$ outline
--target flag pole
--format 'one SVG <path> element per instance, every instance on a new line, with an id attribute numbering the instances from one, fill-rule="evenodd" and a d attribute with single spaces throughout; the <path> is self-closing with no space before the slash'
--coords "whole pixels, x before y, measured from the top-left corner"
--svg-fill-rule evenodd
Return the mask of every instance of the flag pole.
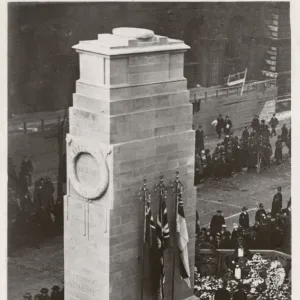
<path id="1" fill-rule="evenodd" d="M 175 298 L 175 275 L 176 259 L 177 239 L 177 224 L 178 204 L 178 198 L 179 192 L 182 186 L 180 181 L 179 178 L 179 172 L 177 169 L 176 174 L 176 179 L 174 180 L 173 181 L 171 185 L 173 191 L 175 195 L 175 207 L 174 226 L 174 234 L 173 253 L 172 273 L 172 298 L 170 299 L 174 300 Z"/>
<path id="2" fill-rule="evenodd" d="M 141 264 L 141 288 L 140 295 L 141 295 L 140 299 L 143 300 L 144 284 L 144 261 L 145 243 L 146 223 L 145 213 L 146 205 L 146 201 L 148 201 L 149 195 L 148 189 L 147 189 L 146 185 L 147 181 L 145 178 L 143 181 L 143 185 L 140 189 L 139 193 L 139 197 L 143 205 L 143 209 L 142 211 L 143 217 L 142 215 L 143 225 L 143 243 L 142 247 Z"/>

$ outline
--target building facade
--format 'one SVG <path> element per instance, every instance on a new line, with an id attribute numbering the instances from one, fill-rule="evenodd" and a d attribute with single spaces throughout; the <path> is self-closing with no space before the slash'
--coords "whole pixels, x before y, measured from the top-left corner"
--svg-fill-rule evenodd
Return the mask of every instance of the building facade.
<path id="1" fill-rule="evenodd" d="M 151 29 L 157 34 L 183 40 L 192 48 L 185 54 L 185 76 L 188 80 L 189 89 L 198 86 L 204 87 L 223 86 L 227 75 L 248 69 L 247 80 L 263 80 L 277 77 L 278 95 L 290 94 L 291 66 L 291 38 L 289 2 L 228 3 L 115 3 L 8 3 L 8 67 L 9 71 L 8 106 L 10 112 L 17 113 L 62 109 L 71 104 L 75 81 L 79 76 L 78 57 L 71 47 L 80 40 L 96 38 L 99 33 L 110 32 L 115 27 L 139 27 Z"/>

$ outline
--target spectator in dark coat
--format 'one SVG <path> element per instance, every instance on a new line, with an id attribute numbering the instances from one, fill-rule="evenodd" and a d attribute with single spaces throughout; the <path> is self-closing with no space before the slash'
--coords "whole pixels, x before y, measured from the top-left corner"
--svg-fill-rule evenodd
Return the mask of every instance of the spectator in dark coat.
<path id="1" fill-rule="evenodd" d="M 274 113 L 273 116 L 270 121 L 269 124 L 270 125 L 272 129 L 271 133 L 272 137 L 273 135 L 275 136 L 277 135 L 276 130 L 276 128 L 279 123 L 278 119 L 276 117 Z"/>
<path id="2" fill-rule="evenodd" d="M 289 135 L 288 130 L 286 127 L 286 124 L 283 124 L 282 128 L 281 131 L 282 129 L 281 136 L 282 142 L 284 142 L 287 146 L 288 144 L 288 133 Z"/>
<path id="3" fill-rule="evenodd" d="M 226 289 L 227 283 L 225 280 L 223 283 L 223 287 L 218 289 L 215 294 L 214 296 L 214 300 L 229 300 L 231 299 L 231 295 L 229 291 Z"/>
<path id="4" fill-rule="evenodd" d="M 46 288 L 42 288 L 40 291 L 41 296 L 41 300 L 50 300 L 50 296 L 48 295 L 49 291 L 50 290 Z"/>
<path id="5" fill-rule="evenodd" d="M 256 213 L 255 217 L 255 221 L 259 223 L 262 223 L 266 218 L 266 212 L 262 203 L 260 203 L 259 206 L 259 208 Z"/>
<path id="6" fill-rule="evenodd" d="M 259 117 L 256 115 L 254 115 L 254 118 L 252 122 L 251 127 L 252 127 L 254 131 L 258 132 L 260 128 L 260 126 Z"/>
<path id="7" fill-rule="evenodd" d="M 249 228 L 250 224 L 249 223 L 249 215 L 247 211 L 247 208 L 245 207 L 243 207 L 242 212 L 240 215 L 239 219 L 239 223 L 241 227 L 248 228 Z"/>
<path id="8" fill-rule="evenodd" d="M 18 179 L 13 160 L 11 156 L 8 156 L 8 186 L 16 191 L 17 189 Z"/>
<path id="9" fill-rule="evenodd" d="M 223 215 L 222 217 L 222 211 L 220 210 L 218 210 L 216 215 L 213 216 L 210 223 L 210 230 L 212 235 L 215 236 L 219 231 L 220 233 L 223 224 L 225 224 L 225 219 Z"/>
<path id="10" fill-rule="evenodd" d="M 204 151 L 204 132 L 202 128 L 202 126 L 198 126 L 200 127 L 196 130 L 196 149 L 197 153 L 200 153 L 203 149 Z"/>
<path id="11" fill-rule="evenodd" d="M 225 135 L 229 135 L 230 132 L 232 127 L 232 123 L 230 119 L 229 120 L 229 116 L 226 116 L 224 124 L 224 133 Z"/>
<path id="12" fill-rule="evenodd" d="M 30 293 L 26 293 L 23 295 L 23 299 L 26 300 L 32 300 L 32 295 Z"/>
<path id="13" fill-rule="evenodd" d="M 238 290 L 235 292 L 234 292 L 232 300 L 247 300 L 247 295 L 244 290 L 242 285 L 240 283 L 238 286 Z"/>
<path id="14" fill-rule="evenodd" d="M 24 157 L 21 164 L 20 173 L 24 174 L 27 178 L 28 182 L 28 185 L 31 186 L 32 180 L 31 178 L 33 170 L 33 165 L 31 161 L 28 157 L 29 156 L 24 156 Z"/>
<path id="15" fill-rule="evenodd" d="M 61 297 L 60 290 L 59 286 L 55 285 L 52 288 L 51 296 L 51 300 L 61 300 Z"/>
<path id="16" fill-rule="evenodd" d="M 244 141 L 248 141 L 249 135 L 248 127 L 247 125 L 242 133 L 242 137 L 241 137 Z"/>
<path id="17" fill-rule="evenodd" d="M 222 130 L 223 128 L 224 130 L 225 122 L 221 114 L 220 113 L 217 119 L 216 130 L 216 131 L 218 135 L 219 140 L 221 138 Z"/>
<path id="18" fill-rule="evenodd" d="M 278 138 L 275 144 L 275 156 L 276 164 L 279 165 L 282 160 L 282 150 L 283 146 L 282 145 L 282 141 L 281 136 L 278 136 Z"/>
<path id="19" fill-rule="evenodd" d="M 281 213 L 282 205 L 282 200 L 281 187 L 278 187 L 277 189 L 277 193 L 274 195 L 272 205 L 272 209 L 271 211 L 272 217 L 276 218 L 275 217 L 277 213 Z"/>

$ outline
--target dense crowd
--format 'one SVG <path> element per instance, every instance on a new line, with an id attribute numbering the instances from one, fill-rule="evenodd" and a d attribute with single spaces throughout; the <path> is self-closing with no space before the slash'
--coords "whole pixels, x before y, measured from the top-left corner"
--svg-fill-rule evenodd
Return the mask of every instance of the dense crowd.
<path id="1" fill-rule="evenodd" d="M 249 214 L 246 207 L 243 208 L 239 218 L 239 224 L 233 224 L 233 232 L 228 232 L 224 216 L 222 215 L 222 211 L 218 210 L 216 215 L 212 217 L 209 228 L 204 227 L 201 229 L 198 215 L 197 218 L 196 230 L 197 236 L 197 243 L 198 247 L 203 248 L 228 249 L 236 249 L 237 243 L 239 238 L 242 238 L 246 249 L 267 249 L 265 250 L 276 249 L 290 254 L 291 232 L 291 197 L 286 208 L 282 208 L 282 199 L 281 188 L 279 187 L 273 198 L 272 209 L 268 211 L 265 210 L 263 204 L 261 203 L 255 215 L 255 221 L 253 226 L 250 226 Z"/>
<path id="2" fill-rule="evenodd" d="M 227 115 L 225 121 L 221 114 L 212 124 L 216 129 L 219 140 L 224 132 L 225 137 L 223 141 L 219 143 L 211 155 L 210 149 L 205 149 L 204 144 L 204 133 L 201 125 L 196 131 L 195 171 L 195 185 L 205 178 L 212 177 L 219 179 L 223 177 L 230 176 L 233 172 L 237 172 L 251 168 L 270 167 L 271 163 L 271 158 L 273 151 L 270 139 L 273 135 L 277 136 L 276 128 L 279 122 L 274 113 L 269 123 L 271 130 L 264 120 L 259 120 L 258 116 L 255 116 L 251 125 L 251 130 L 246 126 L 240 138 L 232 134 L 232 123 Z M 274 159 L 276 164 L 282 163 L 282 156 L 283 142 L 289 150 L 289 154 L 291 157 L 291 129 L 287 129 L 286 124 L 283 124 L 280 135 L 278 135 L 275 145 Z"/>
<path id="3" fill-rule="evenodd" d="M 52 288 L 50 295 L 49 293 L 49 289 L 47 288 L 42 288 L 39 293 L 33 296 L 31 295 L 33 294 L 29 293 L 28 292 L 23 295 L 23 299 L 26 300 L 63 300 L 64 298 L 64 288 L 61 289 L 59 286 L 55 285 Z"/>
<path id="4" fill-rule="evenodd" d="M 55 204 L 53 194 L 55 190 L 52 181 L 48 176 L 39 178 L 34 184 L 33 197 L 32 197 L 29 189 L 32 184 L 32 179 L 33 165 L 28 157 L 24 157 L 21 166 L 20 171 L 18 176 L 16 175 L 15 166 L 11 157 L 8 160 L 8 245 L 9 255 L 15 249 L 21 246 L 30 246 L 38 248 L 40 243 L 44 238 L 53 236 L 62 233 L 63 225 L 63 205 L 61 199 L 57 199 Z"/>

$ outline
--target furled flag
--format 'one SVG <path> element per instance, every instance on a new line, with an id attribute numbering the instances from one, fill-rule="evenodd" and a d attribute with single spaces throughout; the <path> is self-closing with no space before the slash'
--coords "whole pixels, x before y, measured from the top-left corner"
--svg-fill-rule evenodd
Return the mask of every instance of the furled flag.
<path id="1" fill-rule="evenodd" d="M 190 272 L 188 254 L 188 250 L 187 245 L 189 241 L 189 239 L 186 221 L 184 213 L 184 210 L 182 196 L 182 188 L 180 188 L 180 192 L 178 194 L 177 204 L 176 225 L 176 230 L 178 235 L 177 240 L 178 245 L 180 253 L 180 274 L 182 279 L 184 279 L 187 284 L 189 288 L 191 288 L 190 277 Z"/>
<path id="2" fill-rule="evenodd" d="M 147 287 L 152 295 L 156 293 L 156 295 L 159 285 L 159 278 L 157 275 L 159 271 L 160 267 L 158 248 L 156 233 L 155 223 L 152 214 L 151 210 L 150 201 L 146 201 L 145 206 L 145 212 L 144 235 L 144 241 L 147 246 L 145 254 L 147 257 L 147 272 L 150 276 L 147 281 Z"/>
<path id="3" fill-rule="evenodd" d="M 164 285 L 165 281 L 164 260 L 164 250 L 169 247 L 169 242 L 170 234 L 168 222 L 167 209 L 164 193 L 160 193 L 159 206 L 159 211 L 157 217 L 156 233 L 157 237 L 158 247 L 160 258 L 159 285 L 159 290 L 160 298 L 163 300 L 164 298 Z"/>

